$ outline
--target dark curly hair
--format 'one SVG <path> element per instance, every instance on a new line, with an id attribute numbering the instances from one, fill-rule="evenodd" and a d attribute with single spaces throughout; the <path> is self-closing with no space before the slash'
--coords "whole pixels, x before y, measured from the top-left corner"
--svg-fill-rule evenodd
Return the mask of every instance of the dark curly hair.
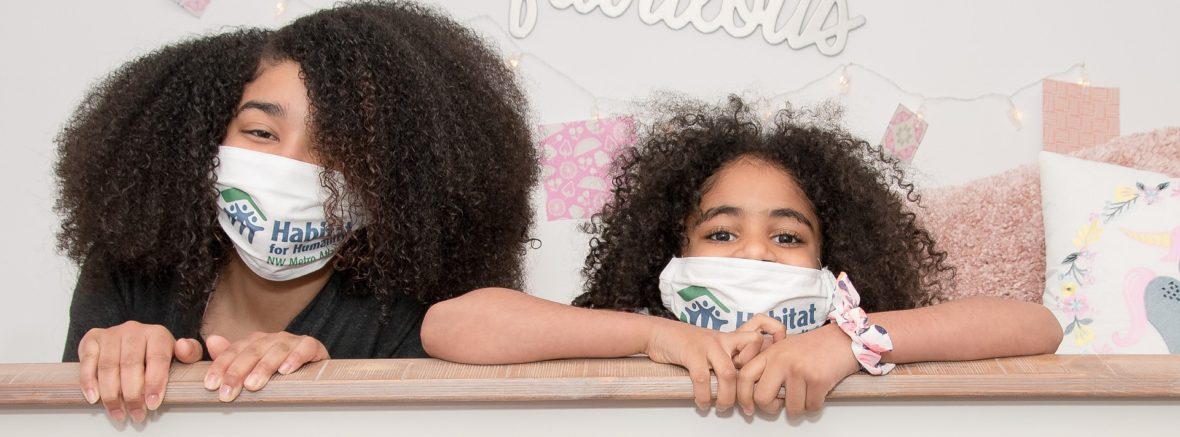
<path id="1" fill-rule="evenodd" d="M 63 218 L 58 246 L 75 262 L 167 279 L 176 285 L 176 300 L 188 310 L 207 295 L 233 247 L 218 225 L 217 191 L 212 178 L 218 149 L 246 84 L 269 65 L 286 60 L 297 62 L 309 94 L 312 152 L 324 167 L 342 172 L 344 183 L 325 176 L 321 181 L 332 193 L 325 210 L 338 215 L 342 202 L 363 209 L 367 224 L 346 239 L 336 255 L 335 268 L 350 273 L 360 284 L 354 291 L 385 301 L 404 294 L 424 303 L 438 302 L 476 288 L 492 286 L 521 288 L 522 261 L 532 218 L 529 195 L 539 169 L 528 126 L 526 104 L 514 75 L 486 42 L 439 11 L 409 3 L 367 2 L 316 12 L 276 31 L 245 30 L 174 44 L 126 64 L 94 88 L 59 135 L 57 174 L 61 193 L 55 208 Z"/>
<path id="2" fill-rule="evenodd" d="M 731 96 L 725 105 L 709 105 L 678 96 L 662 96 L 649 104 L 654 113 L 650 122 L 637 127 L 638 143 L 622 155 L 612 169 L 614 184 L 613 199 L 582 229 L 594 235 L 583 272 L 587 279 L 586 292 L 573 301 L 576 306 L 624 310 L 646 310 L 651 314 L 674 318 L 661 303 L 657 277 L 672 257 L 678 256 L 685 242 L 686 218 L 695 213 L 713 175 L 726 164 L 743 157 L 753 157 L 788 171 L 812 203 L 821 224 L 821 264 L 835 272 L 846 271 L 861 291 L 862 305 L 868 311 L 885 311 L 927 305 L 937 300 L 944 282 L 953 276 L 953 269 L 943 264 L 947 254 L 937 249 L 931 235 L 916 223 L 916 215 L 907 208 L 920 200 L 911 183 L 907 182 L 897 160 L 838 126 L 839 109 L 828 104 L 808 110 L 780 109 L 766 125 L 740 98 Z"/>

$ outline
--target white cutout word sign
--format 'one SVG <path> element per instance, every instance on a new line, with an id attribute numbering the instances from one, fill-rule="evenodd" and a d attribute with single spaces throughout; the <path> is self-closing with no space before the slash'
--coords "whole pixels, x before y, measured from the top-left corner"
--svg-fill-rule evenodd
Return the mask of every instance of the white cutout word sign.
<path id="1" fill-rule="evenodd" d="M 842 52 L 846 45 L 849 32 L 865 24 L 866 20 L 863 16 L 849 17 L 847 0 L 800 0 L 785 24 L 780 26 L 780 12 L 784 9 L 786 0 L 638 0 L 637 8 L 640 20 L 649 26 L 663 23 L 675 31 L 689 25 L 704 33 L 711 33 L 720 30 L 736 38 L 748 37 L 761 27 L 763 40 L 775 46 L 785 41 L 788 47 L 798 50 L 813 44 L 823 55 L 834 56 Z M 630 8 L 634 0 L 547 0 L 556 9 L 572 8 L 580 14 L 589 14 L 598 8 L 606 17 L 617 18 Z M 534 30 L 537 19 L 537 0 L 511 0 L 509 13 L 510 31 L 515 38 L 525 38 Z"/>

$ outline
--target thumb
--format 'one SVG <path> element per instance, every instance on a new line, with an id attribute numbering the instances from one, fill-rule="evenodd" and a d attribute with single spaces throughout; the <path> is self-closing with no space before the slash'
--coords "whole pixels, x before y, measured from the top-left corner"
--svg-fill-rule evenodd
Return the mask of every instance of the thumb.
<path id="1" fill-rule="evenodd" d="M 174 345 L 174 355 L 177 360 L 183 363 L 190 364 L 200 360 L 203 354 L 203 350 L 200 344 L 197 340 L 190 338 L 183 338 L 176 341 Z"/>
<path id="2" fill-rule="evenodd" d="M 208 348 L 210 356 L 215 359 L 230 346 L 231 343 L 224 337 L 217 335 L 210 335 L 206 340 L 206 345 Z"/>

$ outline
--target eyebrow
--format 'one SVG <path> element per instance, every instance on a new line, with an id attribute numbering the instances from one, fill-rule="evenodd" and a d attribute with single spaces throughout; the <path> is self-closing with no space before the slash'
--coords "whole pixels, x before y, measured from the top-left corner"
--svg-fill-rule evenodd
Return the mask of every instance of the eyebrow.
<path id="1" fill-rule="evenodd" d="M 699 222 L 705 222 L 719 215 L 727 215 L 736 217 L 740 217 L 744 215 L 744 211 L 737 207 L 726 205 L 721 205 L 704 211 L 700 214 L 700 218 Z M 814 231 L 816 226 L 801 212 L 792 208 L 779 208 L 770 211 L 769 216 L 775 218 L 791 218 L 807 226 Z"/>
<path id="2" fill-rule="evenodd" d="M 285 108 L 281 105 L 273 103 L 250 100 L 242 104 L 242 106 L 237 110 L 238 114 L 248 109 L 257 109 L 273 117 L 282 118 L 286 118 L 286 113 Z"/>

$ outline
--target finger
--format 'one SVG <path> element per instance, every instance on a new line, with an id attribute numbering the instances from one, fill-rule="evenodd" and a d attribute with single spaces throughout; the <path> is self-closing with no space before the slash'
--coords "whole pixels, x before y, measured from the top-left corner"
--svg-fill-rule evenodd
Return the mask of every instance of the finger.
<path id="1" fill-rule="evenodd" d="M 744 414 L 751 417 L 755 412 L 756 405 L 754 398 L 754 392 L 755 384 L 761 377 L 766 363 L 766 359 L 756 357 L 744 366 L 739 373 L 736 390 L 736 400 L 742 409 Z"/>
<path id="2" fill-rule="evenodd" d="M 292 352 L 293 347 L 289 341 L 280 341 L 274 343 L 258 362 L 250 372 L 246 378 L 243 386 L 246 390 L 255 391 L 259 390 L 267 384 L 270 378 L 279 368 Z"/>
<path id="3" fill-rule="evenodd" d="M 731 356 L 725 351 L 719 347 L 714 347 L 709 350 L 708 356 L 709 361 L 717 380 L 717 389 L 716 408 L 718 412 L 722 412 L 729 411 L 733 406 L 735 402 L 735 388 L 737 373 L 734 367 Z"/>
<path id="4" fill-rule="evenodd" d="M 99 357 L 97 366 L 98 390 L 100 398 L 110 417 L 117 422 L 122 423 L 126 418 L 122 403 L 120 377 L 120 359 L 121 339 L 115 335 L 105 335 L 99 341 Z"/>
<path id="5" fill-rule="evenodd" d="M 787 413 L 789 417 L 795 417 L 802 414 L 804 411 L 807 392 L 807 387 L 803 378 L 793 375 L 787 377 L 785 400 L 785 404 Z"/>
<path id="6" fill-rule="evenodd" d="M 298 344 L 291 352 L 280 366 L 278 372 L 285 375 L 293 372 L 307 363 L 324 360 L 329 358 L 328 352 L 321 342 L 309 336 L 301 336 Z"/>
<path id="7" fill-rule="evenodd" d="M 710 380 L 710 374 L 707 359 L 703 356 L 690 352 L 685 360 L 685 366 L 689 372 L 689 375 L 692 382 L 694 398 L 698 410 L 703 411 L 707 411 L 709 407 L 711 395 Z"/>
<path id="8" fill-rule="evenodd" d="M 144 381 L 144 406 L 149 410 L 153 411 L 159 408 L 165 395 L 170 366 L 172 361 L 174 342 L 171 335 L 161 333 L 150 336 L 146 339 Z"/>
<path id="9" fill-rule="evenodd" d="M 774 414 L 781 410 L 784 402 L 778 397 L 780 389 L 784 383 L 784 378 L 780 370 L 768 365 L 768 367 L 763 370 L 762 374 L 754 388 L 754 402 L 757 407 L 764 412 Z"/>
<path id="10" fill-rule="evenodd" d="M 204 381 L 204 387 L 208 390 L 212 391 L 220 389 L 223 384 L 224 373 L 229 364 L 233 362 L 236 351 L 234 347 L 230 345 L 224 337 L 213 335 L 206 338 L 206 343 L 213 361 L 207 371 L 206 377 Z"/>
<path id="11" fill-rule="evenodd" d="M 226 364 L 222 378 L 222 384 L 219 389 L 219 401 L 224 402 L 233 401 L 241 392 L 246 378 L 277 339 L 274 335 L 252 336 L 247 340 L 239 342 L 222 353 L 217 361 L 232 359 Z"/>
<path id="12" fill-rule="evenodd" d="M 231 342 L 222 336 L 216 335 L 210 335 L 206 340 L 206 345 L 209 349 L 210 357 L 215 360 L 226 350 L 230 348 Z"/>
<path id="13" fill-rule="evenodd" d="M 758 314 L 742 325 L 737 331 L 758 332 L 770 336 L 776 342 L 785 338 L 786 334 L 786 327 L 779 321 L 763 314 Z"/>
<path id="14" fill-rule="evenodd" d="M 99 399 L 97 370 L 99 358 L 100 347 L 98 341 L 94 338 L 101 335 L 101 330 L 93 329 L 86 334 L 80 342 L 78 351 L 79 359 L 79 369 L 80 373 L 79 386 L 86 400 L 90 404 L 95 404 Z"/>
<path id="15" fill-rule="evenodd" d="M 736 354 L 733 354 L 733 364 L 738 368 L 742 368 L 751 360 L 766 346 L 763 341 L 764 337 L 760 334 L 752 332 L 742 333 L 737 346 Z"/>
<path id="16" fill-rule="evenodd" d="M 147 340 L 144 336 L 134 334 L 122 336 L 119 371 L 123 400 L 127 411 L 134 422 L 142 422 L 146 417 L 146 412 L 144 396 L 145 361 Z"/>
<path id="17" fill-rule="evenodd" d="M 826 396 L 834 386 L 822 389 L 812 386 L 808 388 L 806 398 L 806 404 L 805 406 L 806 410 L 811 412 L 818 411 L 823 408 Z"/>
<path id="18" fill-rule="evenodd" d="M 203 350 L 199 341 L 189 338 L 176 340 L 173 347 L 175 359 L 183 363 L 190 364 L 199 361 L 202 357 Z"/>

